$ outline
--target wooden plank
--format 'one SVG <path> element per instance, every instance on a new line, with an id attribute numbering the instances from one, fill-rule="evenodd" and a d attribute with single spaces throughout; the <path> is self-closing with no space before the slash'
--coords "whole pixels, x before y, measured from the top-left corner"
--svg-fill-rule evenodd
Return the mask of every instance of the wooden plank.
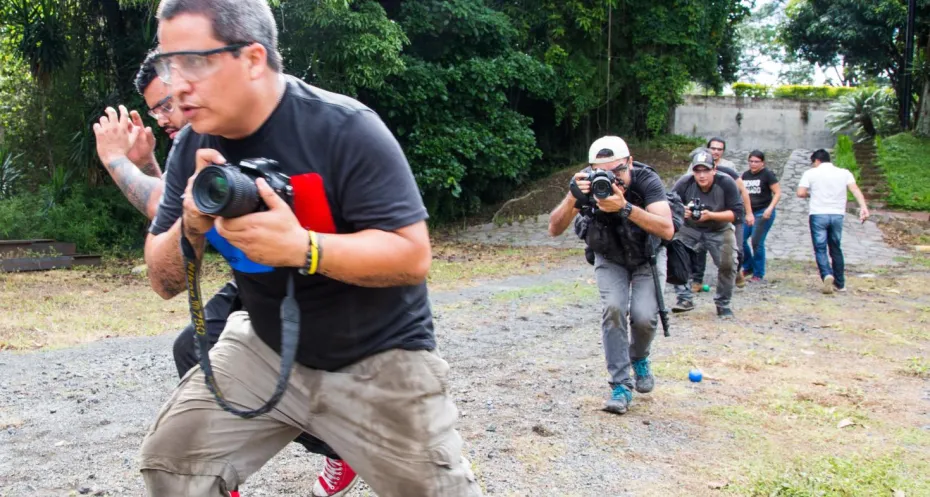
<path id="1" fill-rule="evenodd" d="M 60 257 L 30 258 L 20 258 L 4 259 L 0 260 L 0 270 L 7 272 L 34 271 L 65 268 L 71 268 L 73 261 L 73 257 L 69 256 L 62 256 Z"/>
<path id="2" fill-rule="evenodd" d="M 42 243 L 53 242 L 56 240 L 50 239 L 37 239 L 33 240 L 0 240 L 0 246 L 7 245 L 27 244 L 36 243 Z"/>
<path id="3" fill-rule="evenodd" d="M 0 245 L 0 255 L 9 258 L 26 258 L 40 256 L 61 256 L 74 255 L 76 248 L 75 243 L 61 242 L 42 242 Z"/>

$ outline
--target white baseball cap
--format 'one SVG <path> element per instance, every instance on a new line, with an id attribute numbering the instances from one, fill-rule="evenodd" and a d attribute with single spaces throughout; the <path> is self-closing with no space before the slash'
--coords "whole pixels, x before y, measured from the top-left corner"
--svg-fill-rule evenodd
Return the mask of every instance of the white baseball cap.
<path id="1" fill-rule="evenodd" d="M 605 136 L 594 141 L 589 150 L 589 164 L 600 164 L 607 163 L 626 158 L 630 156 L 629 148 L 622 138 L 615 136 Z"/>

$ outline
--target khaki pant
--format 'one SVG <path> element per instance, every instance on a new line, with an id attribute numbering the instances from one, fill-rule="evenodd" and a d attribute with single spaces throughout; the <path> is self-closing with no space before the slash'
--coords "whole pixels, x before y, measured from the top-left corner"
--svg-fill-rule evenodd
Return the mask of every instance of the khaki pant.
<path id="1" fill-rule="evenodd" d="M 269 414 L 246 420 L 221 410 L 206 386 L 201 368 L 191 369 L 162 409 L 142 444 L 141 469 L 149 496 L 170 497 L 228 496 L 227 490 L 235 489 L 304 430 L 322 439 L 339 453 L 380 497 L 403 496 L 475 496 L 482 495 L 467 460 L 462 456 L 462 441 L 454 426 L 459 414 L 448 394 L 448 364 L 433 352 L 392 350 L 367 358 L 335 373 L 294 365 L 288 388 L 279 404 Z M 226 328 L 210 354 L 216 379 L 227 400 L 240 409 L 256 409 L 271 395 L 279 374 L 280 357 L 255 335 L 246 312 L 232 313 Z"/>

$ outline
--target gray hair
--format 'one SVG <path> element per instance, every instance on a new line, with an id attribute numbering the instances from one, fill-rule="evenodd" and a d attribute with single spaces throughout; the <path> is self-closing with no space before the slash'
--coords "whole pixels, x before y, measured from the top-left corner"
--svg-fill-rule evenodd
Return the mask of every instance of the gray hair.
<path id="1" fill-rule="evenodd" d="M 219 40 L 228 44 L 247 42 L 259 43 L 264 46 L 267 52 L 268 67 L 276 72 L 282 72 L 282 59 L 277 47 L 277 27 L 271 10 L 266 0 L 161 0 L 157 15 L 158 20 L 169 20 L 181 14 L 197 14 L 205 16 L 211 21 L 214 36 Z"/>

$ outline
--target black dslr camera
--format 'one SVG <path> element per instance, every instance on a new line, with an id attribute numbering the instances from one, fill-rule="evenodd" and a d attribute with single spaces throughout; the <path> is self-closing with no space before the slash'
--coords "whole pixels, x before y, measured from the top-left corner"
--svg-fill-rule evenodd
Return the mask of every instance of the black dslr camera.
<path id="1" fill-rule="evenodd" d="M 258 178 L 263 178 L 268 184 L 288 205 L 292 207 L 293 191 L 289 176 L 281 172 L 277 162 L 273 160 L 260 158 L 242 160 L 239 164 L 210 165 L 199 172 L 192 186 L 192 196 L 196 206 L 202 213 L 227 218 L 232 218 L 268 209 L 262 200 L 255 182 Z"/>
<path id="2" fill-rule="evenodd" d="M 622 185 L 622 181 L 618 178 L 610 171 L 595 169 L 588 173 L 586 180 L 590 182 L 590 193 L 586 195 L 582 192 L 573 179 L 570 185 L 570 189 L 574 197 L 581 202 L 589 203 L 593 203 L 594 199 L 591 196 L 601 199 L 605 199 L 614 194 L 612 185 L 616 183 Z"/>
<path id="3" fill-rule="evenodd" d="M 699 221 L 701 217 L 703 209 L 705 211 L 705 207 L 701 202 L 700 198 L 695 198 L 689 203 L 688 207 L 691 211 L 691 218 L 695 221 Z"/>

